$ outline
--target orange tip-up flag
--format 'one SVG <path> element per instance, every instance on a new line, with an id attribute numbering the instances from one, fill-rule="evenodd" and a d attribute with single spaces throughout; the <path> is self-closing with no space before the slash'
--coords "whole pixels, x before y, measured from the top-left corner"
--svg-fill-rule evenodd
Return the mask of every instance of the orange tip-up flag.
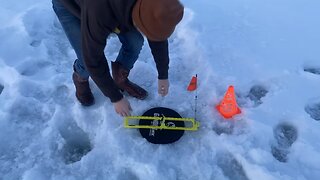
<path id="1" fill-rule="evenodd" d="M 225 118 L 228 119 L 233 117 L 234 115 L 242 113 L 241 112 L 241 111 L 237 104 L 236 99 L 234 88 L 233 86 L 229 86 L 229 87 L 222 101 L 216 107 L 216 108 L 221 115 Z"/>
<path id="2" fill-rule="evenodd" d="M 187 88 L 188 91 L 192 91 L 196 90 L 197 86 L 197 76 L 193 76 Z"/>

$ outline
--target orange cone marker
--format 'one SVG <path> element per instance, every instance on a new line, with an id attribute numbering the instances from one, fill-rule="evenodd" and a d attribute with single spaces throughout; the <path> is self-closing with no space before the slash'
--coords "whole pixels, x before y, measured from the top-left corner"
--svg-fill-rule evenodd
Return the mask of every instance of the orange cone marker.
<path id="1" fill-rule="evenodd" d="M 225 118 L 228 119 L 233 117 L 234 115 L 239 114 L 241 113 L 241 109 L 238 106 L 237 101 L 236 103 L 236 98 L 234 88 L 233 86 L 229 86 L 229 87 L 222 101 L 216 107 L 216 108 L 221 115 Z"/>
<path id="2" fill-rule="evenodd" d="M 196 90 L 197 86 L 197 76 L 193 76 L 190 82 L 188 87 L 187 88 L 188 91 L 192 91 Z"/>

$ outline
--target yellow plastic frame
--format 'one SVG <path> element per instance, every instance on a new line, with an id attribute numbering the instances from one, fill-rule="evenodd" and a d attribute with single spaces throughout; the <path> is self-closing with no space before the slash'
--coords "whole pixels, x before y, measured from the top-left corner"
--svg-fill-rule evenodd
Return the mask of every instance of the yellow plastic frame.
<path id="1" fill-rule="evenodd" d="M 154 116 L 156 117 L 146 116 L 128 116 L 124 118 L 124 127 L 127 128 L 147 129 L 157 129 L 162 130 L 160 129 L 173 130 L 180 130 L 195 131 L 199 129 L 200 123 L 193 118 L 180 118 L 164 117 L 160 117 Z M 160 126 L 144 125 L 129 125 L 129 120 L 148 120 L 152 121 L 156 120 L 157 121 L 161 121 L 161 122 Z M 175 121 L 179 121 L 190 122 L 192 123 L 192 127 L 172 127 L 166 126 L 165 122 L 166 120 Z"/>

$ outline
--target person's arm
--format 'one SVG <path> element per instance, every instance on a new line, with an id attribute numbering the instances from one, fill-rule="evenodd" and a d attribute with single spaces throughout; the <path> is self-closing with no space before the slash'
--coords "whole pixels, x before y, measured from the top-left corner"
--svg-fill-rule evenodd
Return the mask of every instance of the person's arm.
<path id="1" fill-rule="evenodd" d="M 161 41 L 154 41 L 148 40 L 149 46 L 150 48 L 155 61 L 158 72 L 158 79 L 168 79 L 169 60 L 168 41 L 169 40 Z"/>
<path id="2" fill-rule="evenodd" d="M 154 58 L 156 65 L 158 73 L 158 92 L 161 96 L 165 96 L 168 94 L 169 90 L 168 72 L 169 66 L 169 58 L 168 45 L 168 41 L 166 40 L 157 42 L 148 40 L 150 48 Z"/>
<path id="3" fill-rule="evenodd" d="M 104 49 L 106 45 L 106 40 L 111 31 L 111 30 L 105 27 L 108 27 L 103 24 L 109 21 L 105 18 L 105 13 L 102 8 L 100 4 L 89 1 L 84 1 L 84 3 L 87 2 L 83 7 L 81 11 L 81 26 L 82 42 L 82 46 L 84 62 L 88 71 L 90 76 L 102 92 L 106 96 L 110 98 L 111 102 L 116 102 L 120 101 L 123 97 L 115 83 L 110 74 L 109 67 L 106 58 L 104 54 Z"/>

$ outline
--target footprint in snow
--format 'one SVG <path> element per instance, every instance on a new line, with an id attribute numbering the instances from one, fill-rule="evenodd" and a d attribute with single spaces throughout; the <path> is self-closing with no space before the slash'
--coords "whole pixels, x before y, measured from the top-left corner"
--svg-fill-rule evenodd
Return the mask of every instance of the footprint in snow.
<path id="1" fill-rule="evenodd" d="M 33 98 L 19 97 L 11 104 L 9 111 L 9 118 L 12 122 L 26 126 L 27 125 L 31 125 L 30 128 L 35 129 L 39 128 L 44 125 L 45 125 L 45 123 L 51 119 L 52 115 L 52 113 L 48 111 L 46 106 L 42 103 Z"/>
<path id="2" fill-rule="evenodd" d="M 254 105 L 257 106 L 263 103 L 261 99 L 262 98 L 266 96 L 268 92 L 268 91 L 264 86 L 258 85 L 253 86 L 250 90 L 248 95 L 247 96 L 247 97 L 256 104 Z"/>
<path id="3" fill-rule="evenodd" d="M 255 85 L 251 87 L 247 95 L 237 94 L 237 101 L 239 106 L 244 107 L 256 107 L 262 104 L 263 103 L 262 98 L 266 96 L 268 93 L 269 92 L 265 86 L 261 85 Z"/>
<path id="4" fill-rule="evenodd" d="M 43 72 L 47 69 L 49 69 L 52 65 L 53 67 L 52 63 L 46 60 L 45 60 L 39 59 L 41 60 L 36 60 L 26 61 L 19 64 L 16 68 L 19 73 L 24 76 L 32 76 L 37 74 L 37 73 L 41 74 L 41 72 Z"/>
<path id="5" fill-rule="evenodd" d="M 241 120 L 238 119 L 234 121 L 234 120 L 233 120 L 220 119 L 216 120 L 214 124 L 212 129 L 214 130 L 217 135 L 225 134 L 229 135 L 234 134 L 232 135 L 237 135 L 246 133 L 248 125 L 247 125 L 246 121 L 241 119 Z"/>
<path id="6" fill-rule="evenodd" d="M 273 132 L 274 134 L 275 142 L 273 143 L 271 147 L 271 151 L 273 155 L 278 161 L 283 162 L 287 162 L 288 160 L 288 155 L 290 152 L 290 148 L 295 141 L 296 141 L 298 136 L 298 132 L 296 128 L 292 125 L 284 122 L 279 124 L 275 127 Z"/>
<path id="7" fill-rule="evenodd" d="M 307 72 L 312 73 L 318 75 L 320 75 L 320 68 L 312 67 L 304 67 L 304 71 Z"/>
<path id="8" fill-rule="evenodd" d="M 70 93 L 68 87 L 65 85 L 59 85 L 61 86 L 57 86 L 52 95 L 52 97 L 55 103 L 59 104 L 60 105 L 65 105 L 69 104 L 73 102 L 73 100 L 69 95 Z"/>
<path id="9" fill-rule="evenodd" d="M 35 81 L 28 80 L 24 80 L 19 83 L 19 93 L 23 96 L 27 98 L 32 98 L 36 99 L 41 102 L 47 102 L 50 98 L 52 91 L 49 87 L 43 84 L 39 83 Z"/>
<path id="10" fill-rule="evenodd" d="M 130 180 L 128 179 L 133 180 L 139 180 L 139 179 L 130 169 L 126 168 L 124 169 L 122 169 L 118 175 L 117 178 L 117 180 Z"/>
<path id="11" fill-rule="evenodd" d="M 70 164 L 81 160 L 86 154 L 92 150 L 92 148 L 90 140 L 88 134 L 83 131 L 76 123 L 72 118 L 68 117 L 61 120 L 59 125 L 58 126 L 58 127 L 60 134 L 65 141 L 65 143 L 62 150 L 62 155 L 64 160 L 66 164 Z"/>
<path id="12" fill-rule="evenodd" d="M 219 135 L 224 134 L 232 134 L 234 129 L 234 122 L 231 121 L 219 120 L 217 121 L 216 121 L 213 127 L 213 129 L 215 132 L 215 133 Z"/>
<path id="13" fill-rule="evenodd" d="M 249 180 L 247 176 L 245 171 L 244 171 L 243 167 L 240 162 L 236 159 L 235 158 L 231 153 L 227 152 L 219 152 L 221 153 L 217 153 L 217 164 L 221 169 L 224 175 L 230 179 L 245 180 Z"/>
<path id="14" fill-rule="evenodd" d="M 1 83 L 0 86 L 0 96 L 2 92 L 4 88 L 4 87 Z"/>
<path id="15" fill-rule="evenodd" d="M 320 103 L 311 103 L 305 106 L 305 112 L 309 114 L 311 118 L 317 121 L 319 121 L 320 119 Z"/>

